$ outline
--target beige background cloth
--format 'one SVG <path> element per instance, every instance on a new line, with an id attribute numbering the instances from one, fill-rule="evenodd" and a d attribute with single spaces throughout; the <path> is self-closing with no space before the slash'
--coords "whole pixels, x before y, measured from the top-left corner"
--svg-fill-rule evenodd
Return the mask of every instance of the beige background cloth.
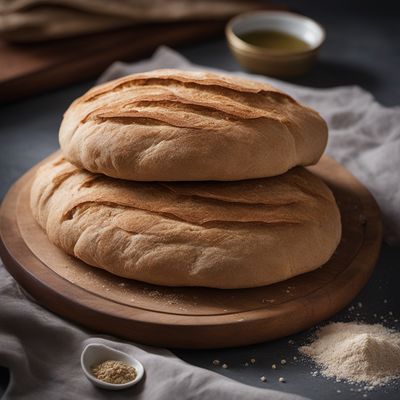
<path id="1" fill-rule="evenodd" d="M 10 41 L 21 42 L 29 42 L 68 37 L 83 34 L 105 31 L 141 23 L 168 22 L 188 20 L 217 19 L 225 19 L 236 14 L 260 7 L 260 1 L 254 0 L 114 0 L 48 0 L 44 2 L 40 0 L 0 0 L 0 36 Z"/>
<path id="2" fill-rule="evenodd" d="M 330 89 L 316 89 L 298 86 L 270 78 L 243 73 L 234 74 L 266 82 L 288 93 L 298 100 L 312 107 L 321 113 L 329 125 L 329 139 L 326 152 L 349 170 L 371 191 L 381 208 L 384 225 L 385 241 L 392 245 L 400 245 L 400 107 L 384 107 L 374 100 L 373 96 L 358 86 L 337 87 Z M 132 64 L 127 64 L 116 62 L 102 75 L 99 82 L 110 80 L 127 74 L 161 68 L 177 68 L 193 70 L 207 68 L 192 64 L 178 53 L 166 47 L 160 47 L 151 59 Z"/>

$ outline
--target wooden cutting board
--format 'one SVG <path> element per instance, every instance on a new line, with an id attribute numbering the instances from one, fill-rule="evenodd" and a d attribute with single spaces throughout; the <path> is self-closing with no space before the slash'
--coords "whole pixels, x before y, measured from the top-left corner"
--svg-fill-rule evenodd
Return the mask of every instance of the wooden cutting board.
<path id="1" fill-rule="evenodd" d="M 222 34 L 226 21 L 194 21 L 163 24 L 151 24 L 121 29 L 114 31 L 89 35 L 73 38 L 30 44 L 10 44 L 0 38 L 0 104 L 43 92 L 47 90 L 96 77 L 115 60 L 132 61 L 149 55 L 160 45 L 173 46 L 196 42 Z"/>
<path id="2" fill-rule="evenodd" d="M 68 319 L 98 332 L 111 334 L 145 344 L 169 347 L 192 348 L 212 348 L 245 345 L 275 339 L 304 330 L 330 317 L 348 304 L 364 286 L 373 270 L 380 248 L 382 232 L 379 210 L 371 194 L 347 171 L 332 159 L 324 157 L 318 164 L 310 169 L 328 183 L 336 198 L 342 215 L 343 235 L 340 245 L 330 261 L 317 270 L 274 285 L 251 289 L 229 290 L 202 288 L 175 288 L 155 286 L 114 276 L 104 271 L 92 267 L 64 253 L 49 242 L 44 232 L 33 219 L 29 205 L 30 186 L 37 166 L 33 168 L 17 181 L 5 197 L 0 212 L 0 254 L 8 270 L 20 284 L 43 306 Z"/>

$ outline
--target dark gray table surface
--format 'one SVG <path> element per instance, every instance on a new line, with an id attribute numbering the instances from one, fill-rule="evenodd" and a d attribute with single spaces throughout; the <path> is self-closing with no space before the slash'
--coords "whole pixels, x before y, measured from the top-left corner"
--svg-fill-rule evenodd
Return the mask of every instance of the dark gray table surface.
<path id="1" fill-rule="evenodd" d="M 285 1 L 289 6 L 316 19 L 324 25 L 327 31 L 327 40 L 318 63 L 313 72 L 306 76 L 294 79 L 295 83 L 317 87 L 326 87 L 357 84 L 372 92 L 380 102 L 388 106 L 400 105 L 400 15 L 395 6 L 395 2 L 348 2 L 339 6 L 338 2 L 296 1 Z M 213 370 L 250 385 L 280 390 L 300 394 L 313 399 L 362 399 L 365 392 L 346 384 L 311 375 L 315 368 L 311 363 L 301 360 L 294 361 L 292 357 L 297 356 L 297 345 L 305 342 L 310 335 L 311 331 L 277 341 L 235 349 L 191 351 L 185 350 L 174 352 L 180 357 L 192 364 Z M 57 133 L 63 112 L 71 101 L 88 89 L 94 82 L 86 82 L 2 107 L 0 111 L 0 198 L 4 196 L 11 184 L 28 169 L 58 147 Z M 400 294 L 397 286 L 400 281 L 400 248 L 391 248 L 384 245 L 375 271 L 370 281 L 352 304 L 362 302 L 363 306 L 352 312 L 345 310 L 331 319 L 336 321 L 363 320 L 371 323 L 381 321 L 380 315 L 386 320 L 386 325 L 400 329 L 400 324 L 393 321 L 400 315 Z M 193 62 L 232 71 L 241 69 L 229 53 L 225 41 L 221 39 L 202 44 L 178 49 Z M 400 400 L 399 384 L 366 393 L 368 399 Z M 6 387 L 9 378 L 6 370 L 0 368 L 0 393 Z M 230 369 L 224 370 L 212 366 L 212 359 L 219 359 L 228 364 Z M 273 363 L 278 363 L 283 357 L 289 362 L 275 371 L 270 368 Z M 252 357 L 256 358 L 256 364 L 249 367 L 243 365 Z M 263 374 L 268 378 L 267 384 L 259 381 Z M 277 381 L 281 375 L 288 381 L 282 384 Z M 295 344 L 288 344 L 290 338 Z M 389 315 L 390 310 L 395 316 Z"/>

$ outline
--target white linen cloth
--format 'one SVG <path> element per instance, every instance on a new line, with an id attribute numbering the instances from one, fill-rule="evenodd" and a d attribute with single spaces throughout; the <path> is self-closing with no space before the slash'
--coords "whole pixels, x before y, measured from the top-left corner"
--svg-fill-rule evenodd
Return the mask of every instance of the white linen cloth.
<path id="1" fill-rule="evenodd" d="M 224 377 L 216 373 L 187 364 L 166 349 L 131 344 L 108 336 L 96 336 L 68 322 L 46 310 L 27 297 L 1 264 L 0 266 L 0 365 L 9 368 L 11 377 L 9 386 L 2 400 L 71 400 L 80 399 L 84 400 L 113 399 L 162 400 L 244 400 L 306 400 L 302 397 L 248 386 Z M 80 354 L 84 347 L 91 342 L 100 342 L 119 350 L 125 351 L 141 361 L 145 368 L 145 375 L 141 382 L 129 389 L 115 392 L 94 387 L 83 374 L 80 365 Z"/>
<path id="2" fill-rule="evenodd" d="M 385 239 L 390 245 L 400 245 L 400 106 L 388 108 L 376 102 L 371 94 L 357 86 L 348 86 L 329 89 L 317 89 L 298 86 L 263 76 L 241 73 L 232 74 L 267 82 L 288 93 L 298 100 L 317 110 L 327 121 L 329 128 L 329 140 L 327 148 L 327 153 L 353 173 L 372 193 L 380 206 L 383 218 Z M 132 64 L 128 64 L 117 62 L 111 65 L 98 81 L 103 82 L 128 74 L 160 68 L 178 68 L 188 70 L 211 69 L 192 64 L 178 53 L 166 47 L 160 47 L 151 59 Z"/>

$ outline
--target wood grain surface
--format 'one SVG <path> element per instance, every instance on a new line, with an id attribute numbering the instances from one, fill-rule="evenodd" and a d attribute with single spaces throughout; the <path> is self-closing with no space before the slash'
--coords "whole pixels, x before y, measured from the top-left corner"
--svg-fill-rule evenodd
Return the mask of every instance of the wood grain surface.
<path id="1" fill-rule="evenodd" d="M 44 232 L 32 218 L 29 205 L 30 187 L 37 165 L 16 182 L 4 199 L 0 213 L 0 254 L 8 270 L 23 287 L 46 308 L 70 320 L 98 332 L 116 335 L 136 342 L 158 346 L 188 348 L 212 348 L 245 345 L 275 339 L 304 330 L 328 318 L 348 304 L 364 286 L 373 270 L 380 248 L 382 232 L 379 210 L 370 193 L 347 171 L 332 159 L 324 157 L 317 165 L 309 168 L 330 186 L 337 200 L 342 215 L 343 233 L 342 241 L 330 261 L 317 270 L 274 285 L 251 289 L 229 290 L 202 288 L 182 288 L 160 287 L 121 278 L 90 266 L 64 253 L 49 242 Z"/>
<path id="2" fill-rule="evenodd" d="M 72 38 L 31 44 L 10 44 L 0 39 L 0 104 L 12 101 L 76 82 L 83 81 L 97 76 L 114 61 L 132 61 L 150 55 L 158 46 L 163 45 L 173 46 L 205 40 L 222 33 L 226 20 L 212 20 L 208 21 L 192 21 L 163 24 L 150 24 Z"/>

